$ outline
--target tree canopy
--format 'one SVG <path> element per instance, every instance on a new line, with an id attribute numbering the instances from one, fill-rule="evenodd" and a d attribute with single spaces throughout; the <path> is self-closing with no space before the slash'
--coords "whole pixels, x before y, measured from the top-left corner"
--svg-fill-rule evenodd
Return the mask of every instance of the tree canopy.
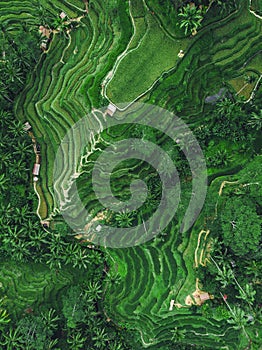
<path id="1" fill-rule="evenodd" d="M 224 244 L 232 250 L 234 254 L 240 256 L 248 254 L 256 251 L 260 241 L 261 237 L 261 219 L 258 215 L 256 211 L 256 204 L 247 198 L 230 197 L 227 201 L 221 214 L 221 223 L 222 233 Z"/>

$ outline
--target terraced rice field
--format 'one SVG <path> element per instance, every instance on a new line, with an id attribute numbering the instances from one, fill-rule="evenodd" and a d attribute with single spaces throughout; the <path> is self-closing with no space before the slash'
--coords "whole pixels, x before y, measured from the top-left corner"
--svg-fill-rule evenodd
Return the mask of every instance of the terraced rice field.
<path id="1" fill-rule="evenodd" d="M 24 90 L 17 100 L 16 113 L 20 120 L 30 122 L 37 140 L 41 146 L 42 163 L 39 184 L 41 219 L 51 219 L 59 215 L 59 204 L 54 195 L 54 187 L 66 186 L 67 177 L 55 184 L 53 180 L 53 166 L 55 155 L 61 141 L 71 126 L 88 114 L 90 131 L 99 132 L 103 116 L 93 110 L 111 102 L 116 103 L 135 100 L 143 94 L 143 101 L 162 106 L 172 111 L 184 110 L 184 118 L 189 126 L 201 125 L 201 116 L 205 97 L 216 93 L 239 75 L 239 70 L 245 74 L 245 70 L 255 69 L 261 76 L 261 69 L 258 56 L 262 49 L 261 32 L 261 20 L 249 12 L 249 1 L 241 0 L 239 9 L 223 20 L 208 24 L 200 30 L 196 37 L 189 39 L 175 38 L 160 27 L 161 20 L 148 12 L 146 0 L 143 5 L 138 1 L 122 2 L 117 14 L 111 11 L 103 0 L 89 1 L 89 10 L 86 14 L 84 3 L 79 0 L 61 0 L 52 2 L 42 1 L 52 13 L 63 11 L 73 18 L 83 15 L 78 27 L 71 31 L 67 40 L 58 34 L 54 35 L 48 51 L 43 54 Z M 121 277 L 120 284 L 108 286 L 106 297 L 106 311 L 118 325 L 125 325 L 139 332 L 144 346 L 163 350 L 170 339 L 171 330 L 176 327 L 186 330 L 186 342 L 205 345 L 213 349 L 238 349 L 239 332 L 218 320 L 193 313 L 185 303 L 185 298 L 195 290 L 196 281 L 195 256 L 198 235 L 202 228 L 201 216 L 190 231 L 180 235 L 179 230 L 182 212 L 169 225 L 164 241 L 157 238 L 141 246 L 123 249 L 107 249 L 112 259 L 111 269 L 117 270 Z M 8 20 L 11 25 L 19 20 L 32 21 L 30 1 L 1 1 L 1 20 Z M 23 287 L 30 278 L 35 279 L 31 284 L 38 295 L 51 294 L 46 283 L 51 277 L 44 271 L 30 275 L 30 266 L 26 277 L 21 276 L 19 296 L 21 300 L 13 306 L 21 311 L 26 303 Z M 84 202 L 95 214 L 101 209 L 96 202 L 92 191 L 85 187 L 91 179 L 79 176 L 78 186 Z M 64 156 L 72 155 L 76 174 L 80 168 L 79 159 L 73 157 L 80 139 L 76 141 Z M 95 140 L 95 149 L 114 140 L 113 134 L 104 133 L 100 140 Z M 17 294 L 15 285 L 18 277 L 14 276 L 2 285 L 10 285 L 13 295 Z M 66 273 L 58 282 L 59 290 L 70 277 Z M 181 48 L 186 52 L 182 60 L 176 56 Z M 169 311 L 171 299 L 179 306 Z M 67 170 L 61 161 L 61 173 L 66 174 Z M 14 273 L 6 269 L 6 280 Z M 33 301 L 33 291 L 28 300 Z"/>
<path id="2" fill-rule="evenodd" d="M 61 306 L 59 301 L 64 289 L 69 285 L 76 282 L 76 278 L 72 269 L 64 269 L 58 273 L 54 271 L 51 272 L 49 268 L 44 266 L 41 264 L 31 264 L 25 263 L 21 266 L 9 262 L 1 263 L 0 277 L 1 295 L 5 295 L 4 304 L 13 318 L 20 316 L 25 313 L 27 308 L 38 309 L 41 309 L 46 302 L 54 307 L 60 308 Z"/>
<path id="3" fill-rule="evenodd" d="M 133 19 L 134 29 L 134 36 L 130 46 L 125 53 L 121 60 L 119 60 L 114 68 L 115 73 L 113 78 L 106 86 L 105 92 L 108 98 L 115 104 L 132 101 L 149 89 L 158 78 L 165 72 L 173 68 L 179 59 L 177 56 L 180 50 L 185 50 L 188 45 L 188 40 L 180 40 L 169 37 L 160 26 L 153 13 L 149 11 L 145 4 L 139 6 L 139 12 L 137 9 L 136 2 L 133 4 L 131 2 L 130 13 Z M 146 24 L 146 30 L 141 30 L 141 23 L 139 26 L 139 20 Z M 134 42 L 138 43 L 134 47 Z M 120 85 L 123 89 L 118 89 Z M 134 16 L 133 13 L 133 5 L 134 7 Z"/>

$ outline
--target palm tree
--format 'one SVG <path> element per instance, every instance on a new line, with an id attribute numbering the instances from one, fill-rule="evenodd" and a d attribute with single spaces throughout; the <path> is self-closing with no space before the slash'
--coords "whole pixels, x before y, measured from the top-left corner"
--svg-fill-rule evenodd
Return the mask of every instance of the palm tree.
<path id="1" fill-rule="evenodd" d="M 49 248 L 51 252 L 55 255 L 59 256 L 64 253 L 64 249 L 66 245 L 66 243 L 63 239 L 60 234 L 50 233 L 48 237 L 50 239 L 49 244 Z"/>
<path id="2" fill-rule="evenodd" d="M 119 226 L 123 228 L 126 227 L 131 227 L 134 219 L 131 212 L 123 211 L 121 212 L 116 214 L 115 217 L 116 222 Z"/>
<path id="3" fill-rule="evenodd" d="M 56 347 L 55 347 L 57 344 L 59 340 L 57 339 L 51 339 L 47 345 L 47 350 L 55 349 L 59 349 Z"/>
<path id="4" fill-rule="evenodd" d="M 41 2 L 38 0 L 36 4 L 32 7 L 34 10 L 33 16 L 35 19 L 35 23 L 33 23 L 37 26 L 42 25 L 48 27 L 50 27 L 50 23 L 52 22 L 52 17 L 51 15 L 46 8 L 42 6 Z"/>
<path id="5" fill-rule="evenodd" d="M 68 339 L 67 337 L 67 343 L 69 344 L 69 348 L 73 350 L 76 350 L 83 349 L 85 343 L 87 339 L 87 338 L 82 335 L 81 332 L 77 331 L 72 333 Z"/>
<path id="6" fill-rule="evenodd" d="M 0 175 L 0 193 L 5 191 L 9 186 L 8 185 L 8 179 L 7 179 L 5 174 L 1 174 L 3 175 Z"/>
<path id="7" fill-rule="evenodd" d="M 13 63 L 14 62 L 10 63 L 8 60 L 7 63 L 5 66 L 4 77 L 7 82 L 7 85 L 17 82 L 23 85 L 24 81 L 23 80 L 23 75 L 22 70 Z"/>
<path id="8" fill-rule="evenodd" d="M 185 338 L 185 336 L 186 330 L 182 330 L 177 327 L 175 327 L 175 328 L 171 330 L 171 332 L 172 336 L 171 341 L 175 342 L 179 342 Z"/>
<path id="9" fill-rule="evenodd" d="M 228 153 L 226 149 L 220 149 L 222 150 L 218 150 L 216 154 L 213 156 L 209 158 L 209 160 L 212 166 L 218 167 L 221 166 L 226 166 L 231 162 L 232 158 L 232 156 Z"/>
<path id="10" fill-rule="evenodd" d="M 110 283 L 113 284 L 117 285 L 118 284 L 121 282 L 121 275 L 119 273 L 110 271 L 108 272 L 107 272 L 105 280 Z"/>
<path id="11" fill-rule="evenodd" d="M 9 168 L 7 167 L 11 164 L 10 163 L 12 157 L 11 154 L 7 151 L 6 153 L 2 154 L 1 155 L 0 169 Z"/>
<path id="12" fill-rule="evenodd" d="M 228 268 L 224 265 L 223 264 L 222 269 L 220 267 L 218 270 L 218 274 L 217 274 L 215 279 L 221 283 L 221 287 L 224 288 L 232 282 L 234 278 L 234 274 L 231 268 L 229 266 Z"/>
<path id="13" fill-rule="evenodd" d="M 185 33 L 187 36 L 188 30 L 192 33 L 198 29 L 201 25 L 201 22 L 203 18 L 202 11 L 195 6 L 195 4 L 189 4 L 185 7 L 183 7 L 178 15 L 180 19 L 180 20 L 179 24 L 180 28 L 185 28 Z"/>
<path id="14" fill-rule="evenodd" d="M 250 275 L 253 276 L 255 282 L 262 274 L 262 263 L 261 261 L 251 260 L 253 261 L 249 262 L 248 263 L 245 269 L 246 269 L 246 274 L 250 276 Z"/>
<path id="15" fill-rule="evenodd" d="M 216 103 L 216 113 L 221 117 L 231 117 L 232 114 L 235 107 L 235 103 L 229 98 L 225 97 L 225 98 L 221 100 Z"/>
<path id="16" fill-rule="evenodd" d="M 1 346 L 2 345 L 4 345 L 6 350 L 21 349 L 22 342 L 23 340 L 21 334 L 19 334 L 19 330 L 18 328 L 16 329 L 11 328 L 7 331 L 3 332 L 2 336 L 4 340 L 0 341 Z"/>
<path id="17" fill-rule="evenodd" d="M 13 120 L 8 126 L 8 133 L 9 131 L 12 135 L 14 139 L 15 138 L 22 136 L 26 134 L 23 123 L 21 121 Z M 25 147 L 24 145 L 23 148 Z"/>
<path id="18" fill-rule="evenodd" d="M 4 126 L 11 121 L 13 117 L 11 112 L 3 110 L 0 110 L 0 125 L 3 126 Z"/>
<path id="19" fill-rule="evenodd" d="M 261 109 L 259 113 L 252 112 L 250 120 L 247 122 L 247 126 L 248 124 L 249 126 L 257 131 L 261 130 L 262 128 L 262 111 Z"/>
<path id="20" fill-rule="evenodd" d="M 20 262 L 22 262 L 27 261 L 30 257 L 31 256 L 29 248 L 30 248 L 30 242 L 28 242 L 25 240 L 19 239 L 13 246 L 12 248 L 11 246 L 10 252 L 13 260 Z M 12 243 L 14 243 L 13 241 Z"/>
<path id="21" fill-rule="evenodd" d="M 95 346 L 99 349 L 106 348 L 108 340 L 109 340 L 105 330 L 104 328 L 95 328 L 94 330 L 94 334 L 92 335 L 92 339 L 94 343 Z"/>
<path id="22" fill-rule="evenodd" d="M 7 101 L 11 103 L 13 102 L 13 101 L 9 95 L 8 87 L 7 86 L 3 81 L 0 81 L 0 106 L 2 107 L 6 106 Z"/>
<path id="23" fill-rule="evenodd" d="M 230 312 L 231 316 L 231 318 L 227 319 L 227 322 L 233 325 L 233 328 L 237 330 L 242 329 L 247 339 L 250 340 L 250 338 L 247 333 L 245 329 L 245 327 L 248 323 L 248 318 L 245 313 L 241 308 L 235 306 L 231 308 L 231 307 L 224 297 L 223 296 L 221 292 L 220 293 Z"/>
<path id="24" fill-rule="evenodd" d="M 254 75 L 245 75 L 244 78 L 245 82 L 250 84 L 256 81 L 256 76 Z"/>
<path id="25" fill-rule="evenodd" d="M 24 205 L 26 206 L 20 207 L 15 208 L 14 215 L 14 221 L 20 224 L 21 224 L 26 221 L 29 220 L 32 214 L 32 213 L 29 209 L 29 208 L 28 204 Z"/>
<path id="26" fill-rule="evenodd" d="M 31 154 L 33 153 L 33 149 L 31 144 L 28 144 L 28 142 L 24 140 L 21 143 L 20 139 L 15 146 L 15 151 L 12 153 L 18 155 L 22 158 L 27 157 Z"/>
<path id="27" fill-rule="evenodd" d="M 21 159 L 17 160 L 19 161 L 14 161 L 13 159 L 13 162 L 9 164 L 10 168 L 10 174 L 16 179 L 21 179 L 25 177 L 26 173 L 29 169 L 28 170 L 27 165 L 25 161 Z"/>
<path id="28" fill-rule="evenodd" d="M 96 281 L 95 282 L 89 281 L 86 285 L 84 293 L 86 299 L 89 300 L 95 300 L 99 299 L 102 292 L 102 287 L 100 282 Z"/>
<path id="29" fill-rule="evenodd" d="M 60 269 L 62 268 L 62 264 L 63 262 L 60 256 L 59 257 L 56 253 L 50 252 L 49 252 L 45 254 L 46 262 L 46 263 L 52 271 L 52 269 Z"/>
<path id="30" fill-rule="evenodd" d="M 3 309 L 2 306 L 4 299 L 3 297 L 1 300 L 0 298 L 0 327 L 7 324 L 11 321 L 7 312 L 7 310 Z"/>
<path id="31" fill-rule="evenodd" d="M 102 254 L 98 251 L 94 249 L 92 249 L 89 253 L 89 259 L 91 263 L 97 265 L 101 265 L 103 262 L 103 258 Z"/>
<path id="32" fill-rule="evenodd" d="M 120 343 L 116 341 L 112 342 L 110 340 L 108 347 L 107 346 L 108 350 L 121 350 L 123 349 L 123 345 Z"/>
<path id="33" fill-rule="evenodd" d="M 244 291 L 242 288 L 239 291 L 239 295 L 236 296 L 236 297 L 245 301 L 251 306 L 252 306 L 255 300 L 256 290 L 253 289 L 252 285 L 246 283 Z"/>
<path id="34" fill-rule="evenodd" d="M 233 316 L 226 321 L 234 326 L 232 327 L 237 330 L 243 328 L 248 323 L 248 319 L 244 311 L 241 308 L 234 306 L 230 309 L 232 310 L 231 315 Z"/>
<path id="35" fill-rule="evenodd" d="M 57 329 L 58 325 L 59 316 L 57 314 L 56 316 L 56 311 L 53 309 L 51 309 L 47 311 L 49 312 L 43 313 L 41 313 L 41 315 L 43 322 L 44 327 L 46 331 L 50 331 L 50 330 L 54 331 Z"/>
<path id="36" fill-rule="evenodd" d="M 74 268 L 75 267 L 79 268 L 79 269 L 83 268 L 86 269 L 90 262 L 89 254 L 88 253 L 86 249 L 83 249 L 80 245 L 73 243 L 69 243 L 71 244 L 68 244 L 65 250 L 65 253 L 61 252 L 61 253 L 64 258 L 66 264 L 72 264 Z"/>
<path id="37" fill-rule="evenodd" d="M 40 252 L 43 246 L 43 244 L 47 244 L 47 239 L 48 233 L 45 231 L 41 229 L 31 229 L 33 230 L 28 230 L 28 232 L 30 240 L 30 246 L 32 247 L 33 251 Z M 43 256 L 39 256 L 40 259 Z M 30 220 L 29 220 L 29 222 L 33 222 Z"/>

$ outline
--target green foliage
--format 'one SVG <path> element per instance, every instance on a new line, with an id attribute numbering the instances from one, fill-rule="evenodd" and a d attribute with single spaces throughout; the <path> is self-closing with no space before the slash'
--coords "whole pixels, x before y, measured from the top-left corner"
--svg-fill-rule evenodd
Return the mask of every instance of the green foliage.
<path id="1" fill-rule="evenodd" d="M 67 339 L 67 342 L 69 346 L 69 349 L 76 350 L 83 349 L 87 340 L 87 337 L 84 337 L 79 330 L 76 330 L 72 332 Z"/>
<path id="2" fill-rule="evenodd" d="M 224 288 L 231 284 L 234 278 L 234 274 L 231 268 L 227 266 L 223 265 L 222 268 L 217 271 L 217 275 L 215 279 L 220 282 L 222 288 Z"/>
<path id="3" fill-rule="evenodd" d="M 118 227 L 131 227 L 132 225 L 133 217 L 131 212 L 119 212 L 121 213 L 117 213 L 115 216 L 116 223 L 120 226 Z"/>
<path id="4" fill-rule="evenodd" d="M 105 257 L 97 248 L 91 249 L 75 241 L 68 230 L 43 231 L 34 213 L 36 200 L 30 190 L 30 171 L 33 162 L 31 142 L 23 132 L 23 124 L 15 120 L 12 102 L 26 81 L 26 74 L 33 71 L 34 66 L 40 56 L 38 26 L 42 24 L 66 32 L 68 26 L 56 13 L 62 6 L 72 12 L 83 8 L 82 1 L 57 1 L 53 4 L 41 0 L 33 3 L 31 14 L 30 2 L 25 0 L 15 9 L 17 2 L 2 2 L 2 6 L 10 6 L 12 19 L 1 22 L 1 60 L 0 71 L 3 78 L 0 82 L 1 125 L 0 132 L 1 167 L 0 183 L 1 193 L 0 238 L 1 254 L 19 263 L 27 261 L 47 263 L 54 273 L 63 275 L 63 265 L 69 265 L 86 271 L 88 281 L 83 285 L 65 287 L 58 320 L 53 311 L 25 316 L 10 327 L 5 307 L 0 309 L 0 325 L 7 328 L 1 334 L 0 341 L 4 349 L 59 348 L 83 349 L 88 348 L 127 349 L 126 338 L 134 338 L 132 349 L 141 349 L 140 334 L 135 336 L 105 320 L 103 313 L 106 306 L 117 322 L 124 316 L 130 330 L 135 323 L 147 337 L 146 341 L 168 339 L 191 343 L 204 341 L 198 334 L 207 333 L 207 348 L 237 347 L 235 333 L 227 326 L 224 337 L 225 323 L 205 322 L 212 313 L 207 303 L 197 317 L 192 316 L 191 311 L 186 309 L 179 310 L 169 318 L 164 315 L 169 294 L 181 282 L 177 291 L 183 291 L 183 281 L 195 281 L 194 271 L 190 270 L 192 247 L 186 232 L 179 240 L 183 243 L 178 248 L 177 225 L 182 216 L 180 212 L 168 230 L 162 233 L 160 239 L 141 248 L 115 253 L 114 263 L 120 272 L 114 274 L 110 268 L 103 283 Z M 54 39 L 52 48 L 41 60 L 18 104 L 17 110 L 21 119 L 31 118 L 34 129 L 42 137 L 43 146 L 48 145 L 44 158 L 50 166 L 52 159 L 51 155 L 62 134 L 77 117 L 106 99 L 101 96 L 101 83 L 119 55 L 125 49 L 132 34 L 132 30 L 127 1 L 111 1 L 109 5 L 101 1 L 94 1 L 90 4 L 90 12 L 86 19 L 81 20 L 82 29 L 71 34 L 70 41 L 62 44 Z M 153 101 L 161 105 L 167 103 L 169 107 L 190 116 L 189 125 L 193 127 L 203 124 L 198 131 L 203 145 L 207 146 L 212 138 L 246 142 L 245 147 L 253 147 L 252 135 L 257 135 L 261 124 L 258 114 L 259 108 L 253 108 L 250 118 L 240 102 L 235 103 L 232 98 L 211 109 L 212 118 L 202 119 L 203 94 L 215 88 L 236 71 L 249 56 L 253 55 L 256 45 L 248 46 L 241 57 L 233 58 L 219 70 L 219 61 L 213 60 L 214 52 L 219 50 L 232 53 L 230 38 L 226 37 L 227 47 L 224 51 L 222 41 L 225 35 L 232 32 L 238 45 L 246 40 L 238 40 L 238 34 L 227 29 L 227 23 L 232 23 L 239 14 L 234 14 L 231 18 L 215 25 L 200 38 L 200 42 L 192 42 L 184 58 L 170 73 L 163 75 L 154 92 Z M 257 219 L 247 208 L 244 213 L 238 209 L 240 202 L 222 209 L 222 224 L 225 229 L 225 240 L 232 251 L 234 242 L 249 234 L 248 252 L 255 252 L 258 238 L 251 235 L 258 228 Z M 259 183 L 260 166 L 258 162 L 243 170 L 236 195 L 246 206 L 250 207 L 243 198 L 243 193 L 253 200 L 252 212 L 261 213 L 259 195 L 261 188 Z M 216 277 L 222 286 L 235 283 L 235 275 L 242 272 L 244 263 L 233 270 L 227 264 Z M 193 31 L 201 22 L 199 7 L 188 4 L 188 9 L 196 14 L 194 20 L 183 16 L 186 11 L 181 9 L 180 16 L 186 31 Z M 210 165 L 221 168 L 231 163 L 231 154 L 222 147 L 215 154 Z M 243 283 L 243 289 L 238 289 L 237 302 L 252 301 L 260 293 L 253 287 Z M 150 184 L 151 196 L 148 203 L 154 209 L 162 191 L 157 179 L 152 177 Z M 254 259 L 250 266 L 245 259 L 247 275 L 259 284 L 260 268 Z M 227 212 L 243 218 L 239 222 L 241 230 L 230 230 L 227 224 Z M 246 312 L 233 309 L 235 316 L 230 318 L 237 329 L 245 324 L 240 319 L 245 318 Z M 172 54 L 166 50 L 163 56 L 165 61 L 170 58 L 170 67 L 174 68 L 174 56 L 178 52 L 170 35 Z M 121 216 L 116 220 L 120 226 L 131 226 L 137 218 Z M 44 168 L 42 185 L 47 193 L 52 186 L 48 177 L 49 169 Z M 161 5 L 156 13 L 158 33 L 164 36 L 162 28 L 167 29 L 161 21 Z M 183 170 L 181 180 L 186 181 L 185 158 L 180 163 L 176 158 L 179 170 Z M 205 346 L 178 344 L 171 347 L 181 349 L 197 349 Z M 164 41 L 161 36 L 151 48 L 151 58 Z M 113 297 L 109 304 L 103 301 L 105 284 Z M 30 17 L 19 29 L 15 29 L 18 18 Z M 228 318 L 225 309 L 217 307 L 220 320 Z M 158 77 L 160 73 L 158 63 L 142 72 L 147 73 L 156 68 Z M 229 3 L 221 0 L 213 2 L 219 8 Z M 254 36 L 259 25 L 250 14 L 250 22 L 255 23 Z M 165 345 L 157 344 L 156 348 L 165 350 L 169 346 L 163 341 Z M 177 1 L 174 5 L 178 8 L 187 4 L 183 1 Z M 222 259 L 230 259 L 224 247 Z M 243 28 L 233 23 L 238 32 L 244 32 Z M 128 74 L 126 69 L 121 77 L 125 82 Z M 223 31 L 221 37 L 217 31 L 221 24 Z M 128 73 L 132 66 L 137 76 L 137 68 L 129 64 Z M 177 326 L 171 330 L 170 320 Z M 171 144 L 169 152 L 176 155 Z M 29 294 L 31 286 L 29 282 L 26 290 Z M 45 299 L 43 303 L 52 303 L 51 299 Z M 42 115 L 48 111 L 49 120 Z M 156 38 L 156 33 L 153 29 L 151 37 Z M 123 92 L 123 84 L 116 84 Z M 72 88 L 68 96 L 68 83 Z M 8 288 L 14 287 L 11 279 Z M 182 253 L 186 247 L 189 254 Z M 236 219 L 229 218 L 235 225 Z M 148 53 L 144 46 L 142 53 Z M 187 254 L 189 260 L 183 261 Z M 241 52 L 237 44 L 236 51 Z"/>
<path id="5" fill-rule="evenodd" d="M 79 323 L 83 323 L 85 319 L 86 315 L 85 301 L 83 297 L 83 293 L 79 287 L 80 286 L 73 286 L 68 289 L 66 293 L 62 298 L 63 307 L 62 308 L 62 312 L 66 320 L 66 323 L 69 328 L 76 328 Z"/>
<path id="6" fill-rule="evenodd" d="M 247 124 L 252 128 L 258 131 L 261 131 L 262 129 L 262 111 L 261 109 L 258 113 L 252 112 L 251 117 L 248 123 Z"/>
<path id="7" fill-rule="evenodd" d="M 228 199 L 224 207 L 221 211 L 221 223 L 223 240 L 225 245 L 229 247 L 233 251 L 236 256 L 241 256 L 255 252 L 261 239 L 261 218 L 257 215 L 256 211 L 256 207 L 254 203 L 250 200 L 246 198 L 239 198 L 233 197 Z"/>
<path id="8" fill-rule="evenodd" d="M 231 317 L 226 321 L 230 324 L 232 324 L 233 328 L 237 329 L 237 330 L 247 325 L 248 321 L 248 319 L 244 310 L 239 307 L 234 306 L 232 310 Z"/>
<path id="9" fill-rule="evenodd" d="M 239 173 L 238 177 L 239 179 L 240 185 L 237 191 L 240 195 L 244 194 L 250 197 L 252 201 L 256 203 L 260 206 L 262 206 L 262 155 L 257 155 L 254 159 L 249 162 Z"/>
<path id="10" fill-rule="evenodd" d="M 3 298 L 1 299 L 0 300 L 0 329 L 2 329 L 4 325 L 5 326 L 11 321 L 7 311 L 4 306 L 4 298 Z"/>
<path id="11" fill-rule="evenodd" d="M 252 305 L 254 303 L 255 299 L 256 291 L 250 284 L 246 284 L 244 289 L 239 289 L 239 295 L 238 295 L 235 297 L 243 300 L 247 302 Z"/>
<path id="12" fill-rule="evenodd" d="M 17 324 L 17 329 L 20 336 L 26 349 L 36 349 L 43 350 L 50 349 L 56 344 L 58 340 L 52 342 L 52 338 L 54 333 L 58 326 L 57 322 L 59 318 L 55 314 L 54 310 L 50 309 L 50 310 L 46 312 L 41 314 L 41 316 L 34 316 L 30 315 L 26 316 L 20 320 Z M 53 345 L 50 348 L 50 342 Z"/>
<path id="13" fill-rule="evenodd" d="M 178 15 L 179 19 L 179 24 L 180 28 L 184 28 L 186 30 L 185 31 L 186 36 L 190 30 L 191 34 L 193 31 L 198 29 L 201 25 L 201 22 L 203 18 L 202 11 L 201 9 L 197 8 L 195 4 L 187 4 L 187 6 L 183 7 L 180 11 Z"/>

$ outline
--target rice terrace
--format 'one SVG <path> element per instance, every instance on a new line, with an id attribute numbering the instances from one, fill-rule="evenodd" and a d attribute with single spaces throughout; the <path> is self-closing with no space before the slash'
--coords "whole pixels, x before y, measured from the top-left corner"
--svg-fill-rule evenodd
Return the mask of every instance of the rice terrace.
<path id="1" fill-rule="evenodd" d="M 0 230 L 0 349 L 15 350 L 79 349 L 142 350 L 201 349 L 262 350 L 262 183 L 262 111 L 262 2 L 256 0 L 1 0 L 0 5 Z"/>

